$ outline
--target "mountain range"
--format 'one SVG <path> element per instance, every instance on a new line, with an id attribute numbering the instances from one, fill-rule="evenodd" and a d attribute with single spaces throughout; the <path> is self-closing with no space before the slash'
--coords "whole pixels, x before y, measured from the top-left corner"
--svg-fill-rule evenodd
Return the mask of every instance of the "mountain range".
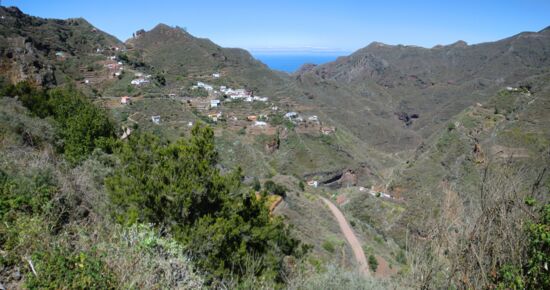
<path id="1" fill-rule="evenodd" d="M 107 109 L 119 127 L 152 132 L 169 140 L 174 140 L 190 132 L 193 123 L 206 121 L 213 129 L 222 170 L 240 167 L 246 184 L 273 179 L 290 191 L 272 213 L 286 217 L 296 228 L 300 239 L 312 245 L 317 258 L 324 261 L 351 261 L 350 248 L 343 246 L 341 253 L 327 250 L 326 242 L 339 231 L 317 195 L 334 198 L 362 240 L 368 241 L 368 251 L 378 252 L 379 261 L 387 264 L 387 275 L 395 275 L 392 264 L 402 272 L 411 271 L 396 258 L 401 249 L 407 249 L 412 235 L 422 241 L 432 239 L 433 228 L 428 222 L 445 220 L 450 214 L 442 205 L 452 197 L 464 220 L 477 215 L 484 204 L 483 191 L 488 169 L 522 171 L 523 183 L 517 185 L 517 192 L 532 192 L 537 200 L 548 201 L 550 178 L 546 172 L 550 158 L 550 27 L 537 32 L 525 32 L 497 41 L 470 45 L 463 41 L 428 48 L 375 42 L 349 55 L 321 65 L 305 64 L 293 74 L 272 70 L 243 49 L 222 47 L 207 39 L 195 37 L 182 28 L 159 24 L 150 30 L 138 29 L 130 39 L 121 41 L 80 18 L 61 20 L 28 16 L 15 7 L 0 7 L 0 84 L 7 85 L 27 80 L 41 87 L 76 86 L 96 104 Z M 246 91 L 251 101 L 232 100 L 230 95 L 221 92 L 223 86 Z M 213 87 L 208 92 L 198 95 L 198 83 Z M 120 105 L 121 96 L 131 96 L 132 105 Z M 253 96 L 270 98 L 268 102 L 252 101 Z M 131 83 L 137 78 L 146 81 L 145 86 Z M 300 115 L 301 121 L 288 117 L 290 112 Z M 152 116 L 159 116 L 159 124 L 150 121 Z M 222 101 L 221 108 L 210 101 Z M 447 252 L 455 245 L 449 242 Z"/>

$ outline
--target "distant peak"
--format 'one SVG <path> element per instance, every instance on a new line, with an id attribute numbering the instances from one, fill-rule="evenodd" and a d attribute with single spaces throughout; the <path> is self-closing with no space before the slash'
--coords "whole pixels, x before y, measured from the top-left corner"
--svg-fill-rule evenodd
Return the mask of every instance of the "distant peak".
<path id="1" fill-rule="evenodd" d="M 381 42 L 373 41 L 375 42 L 371 42 L 367 47 L 369 48 L 382 47 L 390 46 L 386 44 Z"/>
<path id="2" fill-rule="evenodd" d="M 459 40 L 454 43 L 448 46 L 457 47 L 466 47 L 468 46 L 467 42 L 466 42 L 462 40 Z"/>
<path id="3" fill-rule="evenodd" d="M 547 26 L 547 27 L 539 31 L 539 33 L 543 33 L 547 34 L 545 33 L 550 33 L 550 26 Z"/>
<path id="4" fill-rule="evenodd" d="M 155 31 L 163 33 L 170 32 L 178 32 L 182 33 L 186 35 L 188 34 L 186 30 L 186 28 L 184 28 L 177 26 L 171 26 L 163 23 L 159 23 L 152 29 L 151 30 L 151 31 Z"/>

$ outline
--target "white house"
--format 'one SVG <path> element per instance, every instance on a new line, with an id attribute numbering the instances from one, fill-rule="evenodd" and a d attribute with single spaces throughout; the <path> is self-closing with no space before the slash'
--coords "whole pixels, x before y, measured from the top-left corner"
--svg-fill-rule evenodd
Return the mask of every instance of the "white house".
<path id="1" fill-rule="evenodd" d="M 154 124 L 160 124 L 160 116 L 158 115 L 154 116 L 152 116 L 151 119 Z"/>
<path id="2" fill-rule="evenodd" d="M 314 115 L 313 115 L 309 117 L 308 116 L 308 121 L 313 122 L 318 122 L 319 120 L 318 121 L 318 116 Z"/>
<path id="3" fill-rule="evenodd" d="M 254 96 L 253 99 L 254 101 L 258 101 L 265 102 L 269 99 L 266 97 Z"/>
<path id="4" fill-rule="evenodd" d="M 206 89 L 208 91 L 212 91 L 213 89 L 213 87 L 212 86 L 202 82 L 197 82 L 197 87 L 200 87 Z"/>
<path id="5" fill-rule="evenodd" d="M 220 104 L 220 100 L 214 99 L 216 100 L 211 100 L 210 103 L 210 107 L 213 108 L 218 107 Z"/>
<path id="6" fill-rule="evenodd" d="M 289 112 L 285 114 L 284 117 L 290 119 L 292 119 L 298 117 L 298 113 L 296 112 Z"/>
<path id="7" fill-rule="evenodd" d="M 143 78 L 137 78 L 139 79 L 135 79 L 131 81 L 131 84 L 136 85 L 138 86 L 143 84 L 151 82 L 147 79 Z"/>
<path id="8" fill-rule="evenodd" d="M 263 127 L 268 125 L 267 124 L 267 123 L 263 121 L 256 121 L 254 125 L 255 126 Z"/>
<path id="9" fill-rule="evenodd" d="M 220 77 L 220 73 L 214 73 L 213 72 L 212 77 L 217 78 L 218 78 Z"/>
<path id="10" fill-rule="evenodd" d="M 318 181 L 316 180 L 311 180 L 307 182 L 308 185 L 313 187 L 316 188 L 318 187 Z"/>

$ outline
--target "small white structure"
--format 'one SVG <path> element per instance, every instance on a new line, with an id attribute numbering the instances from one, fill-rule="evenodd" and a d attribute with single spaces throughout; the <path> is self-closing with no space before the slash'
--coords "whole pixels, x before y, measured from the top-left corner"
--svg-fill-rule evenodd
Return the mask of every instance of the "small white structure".
<path id="1" fill-rule="evenodd" d="M 216 99 L 215 100 L 211 100 L 210 103 L 210 107 L 213 108 L 218 107 L 220 104 L 220 100 Z"/>
<path id="2" fill-rule="evenodd" d="M 88 84 L 91 82 L 87 79 L 86 78 L 84 82 L 86 83 L 84 84 Z"/>
<path id="3" fill-rule="evenodd" d="M 308 186 L 310 186 L 316 188 L 318 187 L 318 181 L 316 180 L 311 180 L 307 181 Z"/>
<path id="4" fill-rule="evenodd" d="M 219 78 L 220 77 L 220 73 L 213 73 L 212 76 L 214 78 Z"/>
<path id="5" fill-rule="evenodd" d="M 227 89 L 227 87 L 225 86 L 220 86 L 220 90 L 221 92 L 225 92 Z"/>
<path id="6" fill-rule="evenodd" d="M 222 114 L 222 112 L 218 112 L 216 113 L 212 113 L 208 114 L 208 116 L 212 121 L 216 122 L 221 118 Z"/>
<path id="7" fill-rule="evenodd" d="M 159 123 L 160 125 L 160 116 L 158 115 L 154 116 L 152 116 L 151 119 L 153 123 L 158 125 Z"/>
<path id="8" fill-rule="evenodd" d="M 136 72 L 135 71 L 134 76 L 140 78 L 138 77 L 143 77 L 143 73 L 141 72 Z"/>
<path id="9" fill-rule="evenodd" d="M 244 101 L 247 102 L 252 102 L 253 100 L 253 98 L 249 96 L 245 97 Z"/>
<path id="10" fill-rule="evenodd" d="M 258 101 L 265 102 L 269 99 L 266 97 L 254 96 L 253 99 L 254 101 Z"/>
<path id="11" fill-rule="evenodd" d="M 213 89 L 214 88 L 210 85 L 202 82 L 197 82 L 197 87 L 202 88 L 203 88 L 208 91 L 212 91 Z"/>
<path id="12" fill-rule="evenodd" d="M 308 121 L 313 122 L 317 122 L 319 121 L 318 116 L 314 115 L 313 115 L 309 117 L 308 116 Z"/>
<path id="13" fill-rule="evenodd" d="M 272 106 L 271 109 L 273 111 L 277 111 L 278 110 L 278 106 Z"/>
<path id="14" fill-rule="evenodd" d="M 143 78 L 137 78 L 139 79 L 135 79 L 131 81 L 131 84 L 134 85 L 139 86 L 143 84 L 145 84 L 151 82 L 147 79 Z"/>
<path id="15" fill-rule="evenodd" d="M 289 112 L 285 114 L 284 117 L 288 119 L 292 119 L 298 117 L 298 113 L 296 112 Z"/>
<path id="16" fill-rule="evenodd" d="M 122 141 L 123 140 L 130 136 L 131 132 L 132 132 L 130 128 L 126 127 L 127 128 L 123 128 L 123 135 L 121 137 Z"/>
<path id="17" fill-rule="evenodd" d="M 255 121 L 255 122 L 254 126 L 263 127 L 267 126 L 267 123 L 263 121 Z"/>
<path id="18" fill-rule="evenodd" d="M 188 127 L 192 127 L 193 126 L 193 122 L 189 121 L 191 122 L 188 122 Z"/>

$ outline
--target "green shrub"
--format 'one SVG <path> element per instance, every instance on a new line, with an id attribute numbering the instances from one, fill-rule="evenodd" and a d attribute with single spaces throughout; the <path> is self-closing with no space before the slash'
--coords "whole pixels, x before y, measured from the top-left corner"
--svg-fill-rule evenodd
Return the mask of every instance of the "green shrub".
<path id="1" fill-rule="evenodd" d="M 264 183 L 264 187 L 266 191 L 266 193 L 269 193 L 281 196 L 282 198 L 286 197 L 286 190 L 287 190 L 284 186 L 277 184 L 274 182 L 270 180 L 269 180 Z"/>
<path id="2" fill-rule="evenodd" d="M 58 247 L 51 251 L 42 251 L 34 253 L 31 259 L 33 262 L 37 275 L 29 274 L 26 280 L 26 286 L 30 289 L 117 289 L 115 283 L 116 279 L 110 270 L 100 258 L 93 251 L 87 252 L 80 251 L 73 253 L 64 248 Z"/>
<path id="3" fill-rule="evenodd" d="M 335 251 L 335 245 L 329 240 L 325 240 L 322 244 L 323 249 L 324 249 L 329 252 L 332 253 Z"/>
<path id="4" fill-rule="evenodd" d="M 34 87 L 25 81 L 14 86 L 8 86 L 1 91 L 4 95 L 13 97 L 18 96 L 24 106 L 28 108 L 33 114 L 42 118 L 50 116 L 54 118 L 57 129 L 62 140 L 60 143 L 60 149 L 64 153 L 67 160 L 74 164 L 78 163 L 83 160 L 96 148 L 100 148 L 109 151 L 113 144 L 112 138 L 115 137 L 115 132 L 114 125 L 105 111 L 97 107 L 84 96 L 73 88 L 58 88 L 50 90 L 42 90 Z"/>
<path id="5" fill-rule="evenodd" d="M 406 263 L 407 265 L 407 259 L 406 254 L 404 250 L 400 249 L 396 256 L 396 260 L 397 262 L 405 265 Z"/>
<path id="6" fill-rule="evenodd" d="M 113 213 L 116 219 L 123 224 L 150 223 L 167 230 L 181 243 L 186 247 L 210 281 L 234 275 L 238 277 L 243 276 L 246 263 L 253 257 L 258 258 L 260 265 L 255 275 L 271 280 L 282 281 L 282 258 L 288 255 L 301 255 L 298 241 L 290 237 L 289 231 L 280 218 L 271 218 L 262 198 L 258 199 L 250 188 L 243 187 L 240 181 L 242 177 L 239 170 L 223 175 L 216 166 L 218 157 L 214 147 L 214 136 L 211 128 L 198 124 L 192 130 L 190 138 L 171 143 L 166 143 L 149 134 L 133 134 L 117 153 L 120 160 L 120 165 L 111 177 L 106 179 L 106 184 L 113 207 Z"/>
<path id="7" fill-rule="evenodd" d="M 370 269 L 374 272 L 376 272 L 378 266 L 378 262 L 375 256 L 371 254 L 368 258 L 368 262 Z"/>

